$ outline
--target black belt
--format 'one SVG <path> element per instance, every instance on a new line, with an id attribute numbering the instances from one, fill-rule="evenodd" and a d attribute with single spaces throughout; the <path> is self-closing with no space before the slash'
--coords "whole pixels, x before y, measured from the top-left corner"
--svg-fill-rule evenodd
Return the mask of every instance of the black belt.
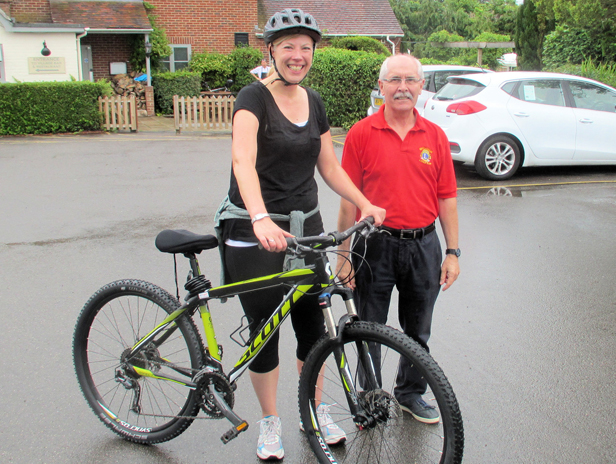
<path id="1" fill-rule="evenodd" d="M 435 230 L 435 222 L 423 228 L 415 229 L 395 229 L 382 225 L 379 228 L 381 232 L 387 233 L 394 237 L 404 240 L 405 239 L 411 240 L 420 239 L 427 235 Z"/>

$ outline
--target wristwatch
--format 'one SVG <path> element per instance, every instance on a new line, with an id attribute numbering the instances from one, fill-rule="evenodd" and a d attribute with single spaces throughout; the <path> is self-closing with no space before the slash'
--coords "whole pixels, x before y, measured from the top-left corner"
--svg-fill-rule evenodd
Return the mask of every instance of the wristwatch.
<path id="1" fill-rule="evenodd" d="M 446 249 L 445 254 L 447 255 L 452 254 L 450 255 L 455 255 L 456 257 L 460 257 L 461 253 L 461 252 L 459 248 L 455 249 Z"/>
<path id="2" fill-rule="evenodd" d="M 267 213 L 257 213 L 251 220 L 251 224 L 253 224 L 258 221 L 271 216 Z"/>

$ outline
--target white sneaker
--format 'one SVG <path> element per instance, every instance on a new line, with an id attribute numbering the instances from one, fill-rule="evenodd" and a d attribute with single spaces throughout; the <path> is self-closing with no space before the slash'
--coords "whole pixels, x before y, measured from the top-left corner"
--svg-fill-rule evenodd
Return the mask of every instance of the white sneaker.
<path id="1" fill-rule="evenodd" d="M 346 440 L 346 435 L 343 429 L 340 428 L 333 420 L 329 413 L 329 411 L 332 405 L 321 403 L 317 408 L 317 416 L 323 437 L 325 441 L 328 445 L 334 445 L 342 443 Z M 304 432 L 303 424 L 300 419 L 300 430 Z"/>
<path id="2" fill-rule="evenodd" d="M 260 432 L 258 440 L 257 455 L 261 460 L 282 460 L 284 456 L 284 450 L 281 438 L 281 422 L 279 417 L 271 415 L 260 420 Z"/>

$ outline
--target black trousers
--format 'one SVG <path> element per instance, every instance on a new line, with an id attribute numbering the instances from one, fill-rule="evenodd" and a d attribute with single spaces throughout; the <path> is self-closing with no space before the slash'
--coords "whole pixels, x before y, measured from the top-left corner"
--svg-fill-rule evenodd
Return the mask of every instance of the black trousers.
<path id="1" fill-rule="evenodd" d="M 232 283 L 282 272 L 285 254 L 269 252 L 256 246 L 246 247 L 225 246 L 225 263 L 227 271 Z M 318 294 L 303 296 L 291 311 L 291 319 L 297 341 L 296 356 L 300 361 L 304 361 L 311 348 L 325 332 L 324 317 L 318 303 Z M 271 288 L 250 292 L 239 295 L 243 309 L 250 322 L 250 332 L 251 336 L 257 331 L 263 321 L 268 319 L 290 288 L 279 286 Z M 276 333 L 251 364 L 249 368 L 253 372 L 266 373 L 277 367 L 279 363 L 278 347 L 279 341 L 279 332 Z"/>
<path id="2" fill-rule="evenodd" d="M 362 260 L 354 256 L 354 267 L 357 271 L 356 280 L 355 300 L 361 320 L 373 321 L 385 324 L 387 320 L 392 292 L 394 287 L 399 291 L 398 316 L 402 331 L 428 350 L 428 340 L 430 336 L 433 311 L 440 288 L 439 284 L 442 259 L 442 250 L 437 234 L 433 231 L 419 240 L 403 240 L 382 232 L 371 235 L 366 243 L 362 236 L 356 239 L 354 250 L 361 255 L 365 252 L 366 262 L 360 266 Z M 426 392 L 427 383 L 414 368 L 401 359 L 395 392 L 396 399 L 403 402 L 418 393 L 422 394 Z M 380 347 L 370 347 L 376 364 L 380 356 Z"/>

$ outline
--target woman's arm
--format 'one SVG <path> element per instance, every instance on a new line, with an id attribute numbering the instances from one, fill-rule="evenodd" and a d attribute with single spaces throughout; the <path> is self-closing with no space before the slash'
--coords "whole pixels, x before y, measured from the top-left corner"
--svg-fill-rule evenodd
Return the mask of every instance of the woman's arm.
<path id="1" fill-rule="evenodd" d="M 258 120 L 254 114 L 246 110 L 240 110 L 234 115 L 233 128 L 232 153 L 232 166 L 238 185 L 241 197 L 251 218 L 259 214 L 267 213 L 261 192 L 260 183 L 256 169 Z M 286 242 L 284 238 L 291 235 L 277 226 L 270 218 L 266 217 L 253 223 L 253 228 L 256 236 L 266 250 L 273 251 L 283 251 L 286 247 Z"/>
<path id="2" fill-rule="evenodd" d="M 385 218 L 385 210 L 377 206 L 371 204 L 355 185 L 341 166 L 335 154 L 330 131 L 321 135 L 321 151 L 317 163 L 317 167 L 321 175 L 329 187 L 342 197 L 360 209 L 361 213 L 361 219 L 370 216 L 374 217 L 376 226 L 380 226 Z"/>

